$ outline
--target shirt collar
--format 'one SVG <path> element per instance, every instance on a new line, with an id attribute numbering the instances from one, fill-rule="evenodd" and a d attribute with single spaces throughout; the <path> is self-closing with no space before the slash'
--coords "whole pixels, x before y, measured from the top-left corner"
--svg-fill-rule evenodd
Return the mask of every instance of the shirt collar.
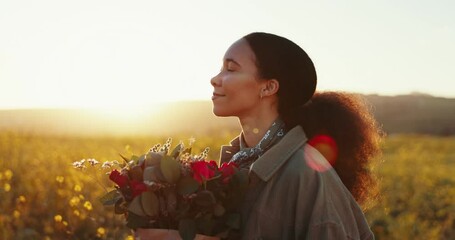
<path id="1" fill-rule="evenodd" d="M 296 151 L 304 145 L 307 140 L 307 138 L 301 126 L 297 126 L 292 129 L 276 144 L 267 151 L 259 158 L 255 161 L 251 167 L 251 171 L 252 171 L 262 180 L 266 182 L 269 180 L 292 155 Z"/>

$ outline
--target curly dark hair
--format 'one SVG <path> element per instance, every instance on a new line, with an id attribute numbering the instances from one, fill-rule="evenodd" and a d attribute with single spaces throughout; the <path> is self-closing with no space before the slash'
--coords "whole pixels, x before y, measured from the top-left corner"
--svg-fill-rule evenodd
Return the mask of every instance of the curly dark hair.
<path id="1" fill-rule="evenodd" d="M 334 165 L 334 168 L 344 184 L 360 204 L 366 204 L 368 198 L 377 195 L 377 183 L 375 178 L 370 169 L 371 163 L 380 152 L 379 144 L 381 139 L 382 133 L 370 111 L 369 105 L 361 96 L 353 94 L 334 92 L 317 93 L 312 97 L 311 102 L 303 107 L 300 118 L 300 124 L 304 129 L 309 139 L 319 134 L 326 134 L 332 137 L 338 145 L 338 156 Z"/>
<path id="2" fill-rule="evenodd" d="M 381 132 L 365 101 L 357 95 L 338 92 L 327 92 L 315 93 L 317 78 L 315 67 L 312 61 L 305 51 L 293 42 L 283 37 L 268 33 L 256 32 L 243 37 L 248 43 L 255 55 L 255 60 L 258 70 L 258 74 L 261 79 L 275 79 L 279 82 L 278 99 L 278 111 L 288 130 L 300 124 L 309 139 L 319 134 L 325 134 L 331 136 L 335 141 L 338 147 L 338 155 L 334 167 L 341 180 L 359 204 L 364 205 L 372 194 L 376 194 L 376 179 L 369 169 L 370 163 L 380 152 L 379 144 L 381 137 Z"/>

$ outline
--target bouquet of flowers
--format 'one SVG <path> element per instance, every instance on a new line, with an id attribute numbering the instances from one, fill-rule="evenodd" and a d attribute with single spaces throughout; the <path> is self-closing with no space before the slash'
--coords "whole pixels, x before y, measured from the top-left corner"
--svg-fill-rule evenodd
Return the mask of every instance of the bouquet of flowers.
<path id="1" fill-rule="evenodd" d="M 207 161 L 208 147 L 199 155 L 191 155 L 191 144 L 187 149 L 181 142 L 171 151 L 171 138 L 163 146 L 157 144 L 146 153 L 140 156 L 133 156 L 129 158 L 123 157 L 124 163 L 118 164 L 118 168 L 111 171 L 108 178 L 116 184 L 116 189 L 109 192 L 99 200 L 105 205 L 114 205 L 115 213 L 125 215 L 128 228 L 139 231 L 146 229 L 172 229 L 177 231 L 182 239 L 194 239 L 197 234 L 224 238 L 228 236 L 229 232 L 240 228 L 240 220 L 239 207 L 248 183 L 248 176 L 247 172 L 239 170 L 234 163 L 224 163 L 219 167 L 215 161 Z"/>

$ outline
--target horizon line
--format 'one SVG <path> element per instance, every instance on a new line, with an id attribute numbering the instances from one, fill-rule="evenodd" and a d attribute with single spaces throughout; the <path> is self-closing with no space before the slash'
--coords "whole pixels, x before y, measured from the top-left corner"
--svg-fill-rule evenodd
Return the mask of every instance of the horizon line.
<path id="1" fill-rule="evenodd" d="M 180 99 L 174 100 L 158 101 L 150 103 L 138 105 L 124 105 L 92 106 L 79 106 L 75 105 L 61 106 L 56 105 L 54 106 L 47 105 L 41 106 L 0 106 L 0 111 L 17 110 L 87 110 L 87 111 L 104 109 L 122 109 L 120 110 L 130 109 L 149 108 L 155 106 L 161 106 L 171 104 L 186 102 L 211 102 L 211 99 Z M 455 99 L 455 96 L 447 97 L 449 96 L 439 96 L 421 92 L 414 92 L 399 94 L 389 94 L 367 93 L 361 93 L 342 91 L 335 91 L 338 92 L 344 92 L 353 94 L 357 94 L 367 96 L 391 97 L 410 96 L 416 96 L 437 98 L 450 99 Z M 329 92 L 330 90 L 326 91 L 318 91 L 321 92 Z"/>

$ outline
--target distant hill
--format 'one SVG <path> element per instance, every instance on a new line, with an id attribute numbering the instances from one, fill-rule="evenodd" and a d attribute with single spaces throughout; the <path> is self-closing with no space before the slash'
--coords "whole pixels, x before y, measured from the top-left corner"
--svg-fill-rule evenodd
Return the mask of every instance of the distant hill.
<path id="1" fill-rule="evenodd" d="M 190 102 L 171 103 L 167 103 L 165 107 L 157 111 L 152 108 L 144 108 L 139 115 L 136 111 L 132 113 L 121 110 L 114 114 L 100 110 L 72 109 L 38 109 L 0 110 L 0 130 L 6 130 L 37 133 L 68 135 L 157 135 L 165 136 L 177 134 L 191 135 L 196 133 L 199 134 L 205 134 L 215 131 L 219 133 L 219 129 L 226 129 L 227 132 L 237 128 L 237 119 L 233 118 L 219 118 L 213 115 L 211 102 L 207 101 L 188 101 Z M 128 117 L 118 117 L 123 114 Z"/>
<path id="2" fill-rule="evenodd" d="M 117 118 L 110 114 L 106 114 L 101 111 L 73 109 L 45 109 L 23 110 L 0 110 L 0 130 L 7 130 L 39 133 L 73 135 L 160 135 L 164 136 L 178 134 L 192 135 L 197 134 L 221 134 L 225 132 L 239 131 L 238 123 L 236 118 L 219 118 L 213 115 L 211 101 L 188 101 L 190 102 L 170 103 L 159 112 L 154 112 L 149 109 L 143 109 L 140 115 L 131 114 L 128 118 Z M 391 96 L 368 95 L 364 97 L 371 103 L 374 115 L 387 134 L 404 133 L 431 134 L 440 135 L 455 135 L 455 99 L 440 98 L 421 94 L 411 94 L 413 95 Z"/>
<path id="3" fill-rule="evenodd" d="M 424 134 L 447 135 L 455 135 L 455 99 L 441 98 L 423 94 L 414 94 L 410 95 L 405 95 L 389 97 L 374 95 L 365 96 L 373 106 L 373 112 L 378 122 L 382 124 L 384 130 L 389 134 L 400 133 L 415 133 Z"/>

